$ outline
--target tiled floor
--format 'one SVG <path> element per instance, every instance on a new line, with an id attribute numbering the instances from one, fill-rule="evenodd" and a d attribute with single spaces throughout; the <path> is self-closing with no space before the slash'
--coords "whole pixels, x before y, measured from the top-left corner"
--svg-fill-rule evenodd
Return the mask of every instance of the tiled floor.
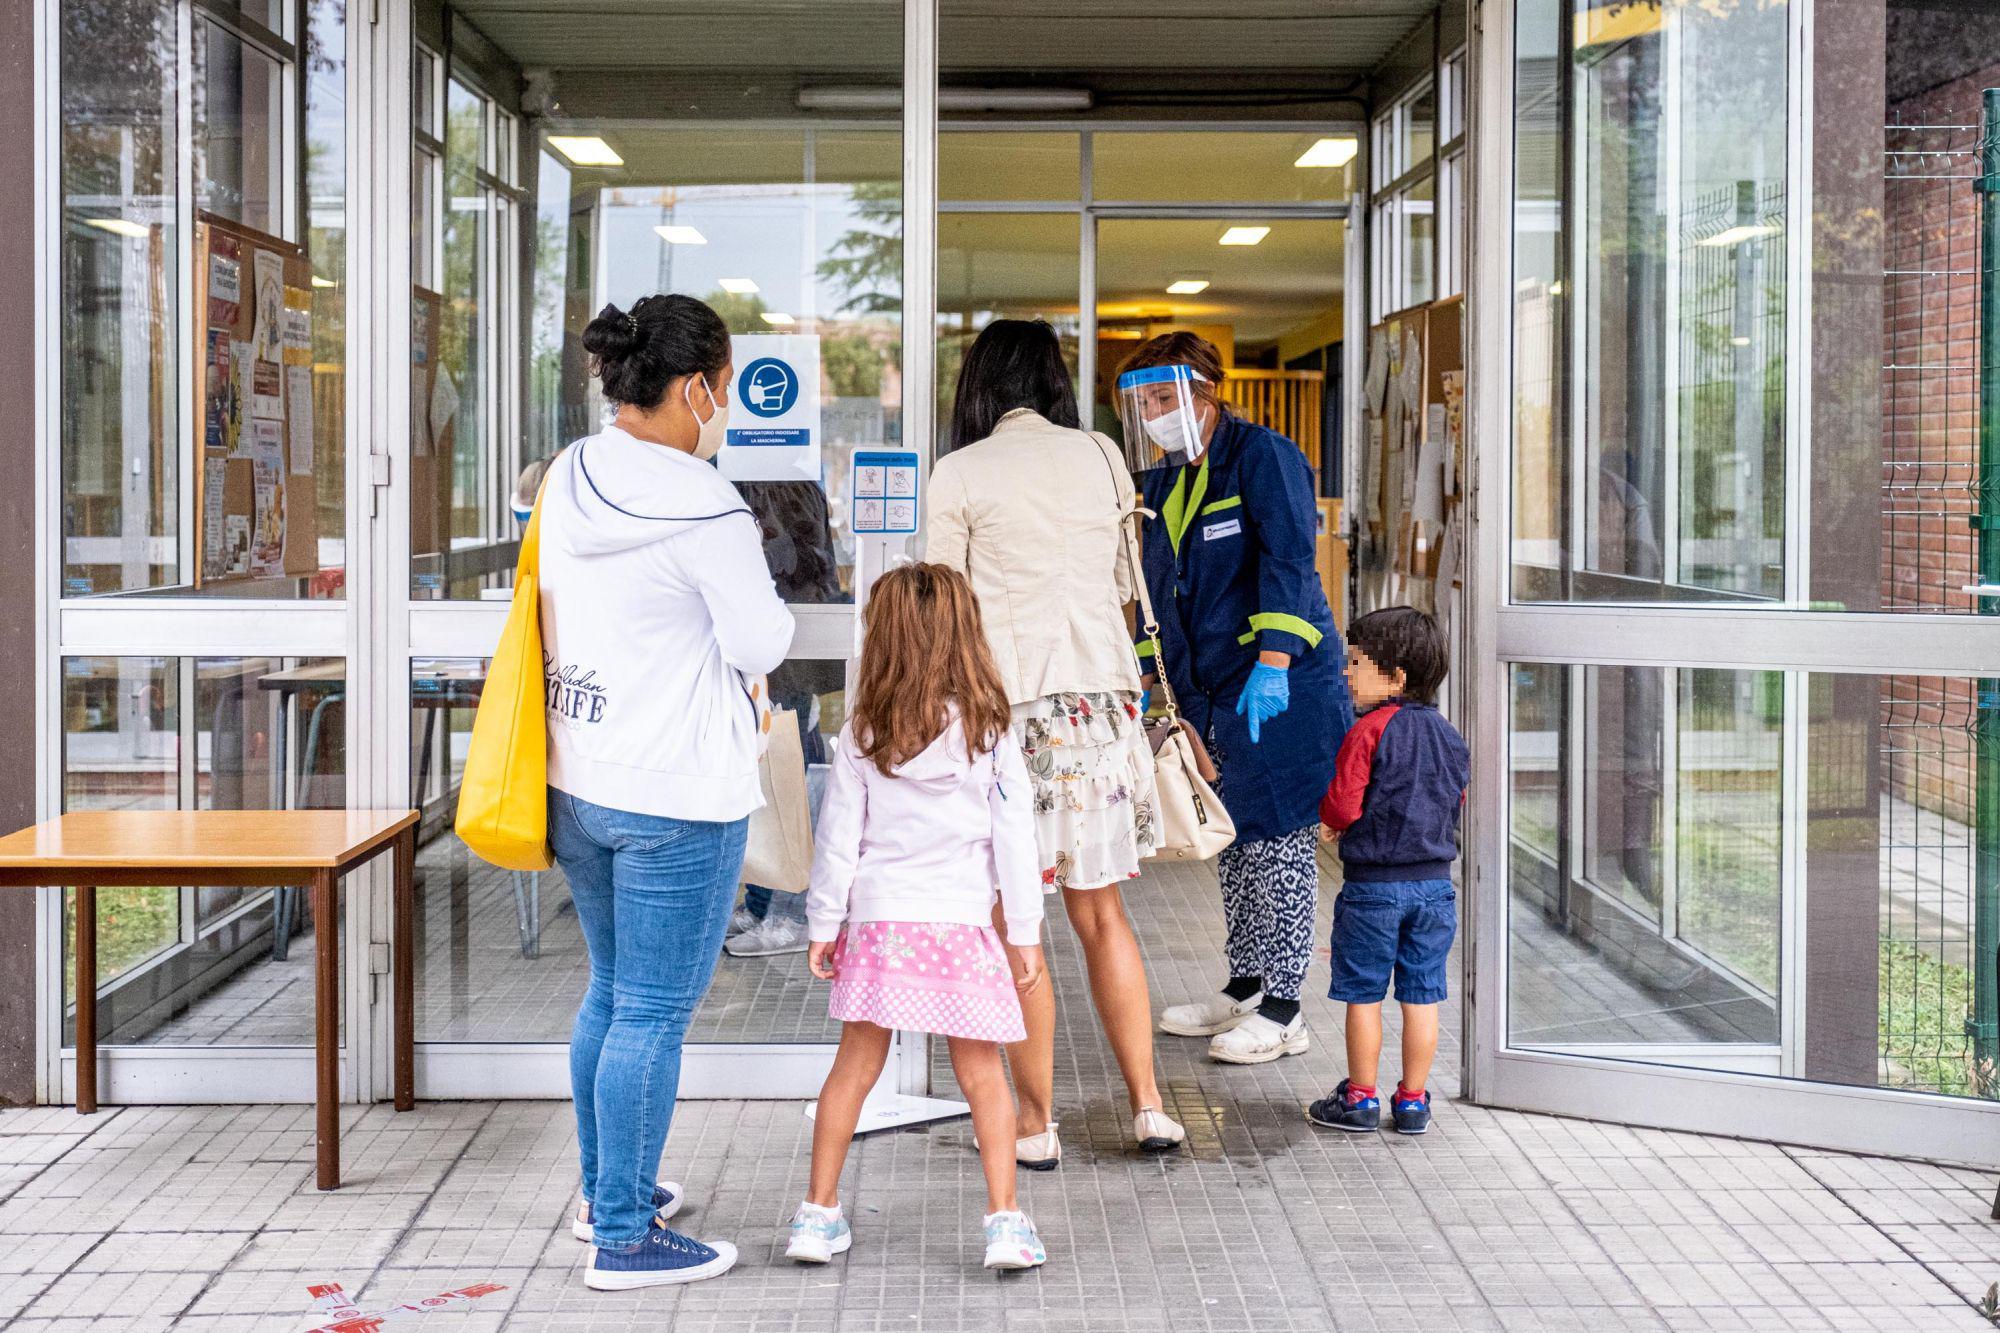
<path id="1" fill-rule="evenodd" d="M 802 1189 L 809 1137 L 799 1102 L 689 1102 L 676 1119 L 665 1165 L 689 1190 L 687 1230 L 737 1242 L 744 1257 L 728 1278 L 680 1290 L 591 1294 L 578 1279 L 585 1252 L 567 1233 L 575 1186 L 569 1107 L 552 1102 L 428 1104 L 401 1116 L 382 1106 L 347 1110 L 347 1188 L 326 1196 L 312 1189 L 311 1111 L 305 1107 L 123 1108 L 84 1121 L 63 1108 L 0 1112 L 0 1327 L 27 1329 L 307 1330 L 332 1319 L 308 1315 L 308 1285 L 337 1281 L 367 1311 L 487 1281 L 506 1289 L 422 1316 L 424 1329 L 939 1330 L 1630 1329 L 1973 1329 L 1988 1326 L 1972 1305 L 2000 1275 L 2000 1224 L 1988 1220 L 1994 1180 L 1975 1171 L 1516 1114 L 1442 1101 L 1435 1132 L 1419 1140 L 1317 1132 L 1299 1111 L 1341 1074 L 1333 1007 L 1309 994 L 1306 1012 L 1320 1040 L 1310 1055 L 1251 1070 L 1213 1065 L 1195 1043 L 1162 1038 L 1162 1084 L 1192 1139 L 1182 1155 L 1143 1159 L 1126 1146 L 1123 1107 L 1066 928 L 1051 932 L 1063 1006 L 1057 1102 L 1068 1154 L 1060 1171 L 1024 1177 L 1022 1190 L 1052 1253 L 1044 1271 L 999 1279 L 980 1270 L 975 1228 L 983 1197 L 968 1124 L 956 1121 L 870 1138 L 856 1146 L 845 1185 L 858 1247 L 823 1271 L 784 1265 L 780 1229 Z M 1217 911 L 1205 872 L 1184 867 L 1151 875 L 1128 891 L 1161 1004 L 1215 982 Z M 1448 1016 L 1438 1092 L 1454 1090 L 1455 1016 Z"/>

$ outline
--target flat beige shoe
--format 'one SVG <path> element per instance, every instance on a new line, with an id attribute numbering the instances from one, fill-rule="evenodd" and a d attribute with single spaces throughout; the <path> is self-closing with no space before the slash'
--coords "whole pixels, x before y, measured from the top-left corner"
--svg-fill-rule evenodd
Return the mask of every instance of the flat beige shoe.
<path id="1" fill-rule="evenodd" d="M 1053 1170 L 1060 1162 L 1062 1154 L 1057 1132 L 1057 1123 L 1051 1121 L 1043 1133 L 1017 1140 L 1016 1149 L 1017 1164 L 1023 1168 L 1038 1171 Z"/>
<path id="2" fill-rule="evenodd" d="M 1133 1126 L 1134 1134 L 1142 1151 L 1157 1153 L 1175 1150 L 1183 1144 L 1186 1136 L 1184 1128 L 1157 1108 L 1148 1107 L 1140 1110 L 1134 1117 Z"/>

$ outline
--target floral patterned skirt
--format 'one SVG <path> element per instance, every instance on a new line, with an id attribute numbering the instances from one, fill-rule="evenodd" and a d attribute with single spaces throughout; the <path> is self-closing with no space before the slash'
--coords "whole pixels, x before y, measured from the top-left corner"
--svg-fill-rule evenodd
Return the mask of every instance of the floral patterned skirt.
<path id="1" fill-rule="evenodd" d="M 871 1023 L 889 1029 L 1005 1043 L 1025 1040 L 1022 1012 L 1009 961 L 997 932 L 992 927 L 939 923 L 869 922 L 848 924 L 835 945 L 830 1013 L 835 1020 Z"/>
<path id="2" fill-rule="evenodd" d="M 1013 725 L 1033 786 L 1033 803 L 1044 890 L 1097 888 L 1138 877 L 1141 861 L 1158 849 L 1153 761 L 1145 736 L 1136 692 L 1058 693 L 1013 706 Z"/>

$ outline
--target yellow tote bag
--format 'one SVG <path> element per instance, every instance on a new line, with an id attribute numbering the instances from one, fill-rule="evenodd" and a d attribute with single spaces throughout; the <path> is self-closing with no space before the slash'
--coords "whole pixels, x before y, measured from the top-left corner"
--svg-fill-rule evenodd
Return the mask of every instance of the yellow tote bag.
<path id="1" fill-rule="evenodd" d="M 455 830 L 475 855 L 501 868 L 526 871 L 547 869 L 554 863 L 547 837 L 547 728 L 538 582 L 540 506 L 539 496 L 522 541 L 511 608 L 490 666 L 475 720 L 457 805 Z"/>

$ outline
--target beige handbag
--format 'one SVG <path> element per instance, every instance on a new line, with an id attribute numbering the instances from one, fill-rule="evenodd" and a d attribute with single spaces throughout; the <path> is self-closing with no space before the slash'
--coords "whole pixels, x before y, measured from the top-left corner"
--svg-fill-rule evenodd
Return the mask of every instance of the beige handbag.
<path id="1" fill-rule="evenodd" d="M 1142 625 L 1153 647 L 1159 689 L 1165 709 L 1165 720 L 1147 727 L 1147 737 L 1154 754 L 1158 845 L 1150 860 L 1195 861 L 1210 859 L 1232 844 L 1236 835 L 1234 823 L 1212 785 L 1218 774 L 1193 728 L 1179 715 L 1176 698 L 1166 675 L 1158 625 L 1146 583 L 1137 532 L 1139 520 L 1151 512 L 1137 509 L 1121 518 L 1120 526 L 1134 573 Z"/>
<path id="2" fill-rule="evenodd" d="M 766 744 L 758 765 L 764 805 L 750 816 L 740 882 L 795 894 L 807 891 L 813 856 L 812 821 L 805 763 L 795 713 L 789 710 L 772 710 L 765 734 Z"/>

